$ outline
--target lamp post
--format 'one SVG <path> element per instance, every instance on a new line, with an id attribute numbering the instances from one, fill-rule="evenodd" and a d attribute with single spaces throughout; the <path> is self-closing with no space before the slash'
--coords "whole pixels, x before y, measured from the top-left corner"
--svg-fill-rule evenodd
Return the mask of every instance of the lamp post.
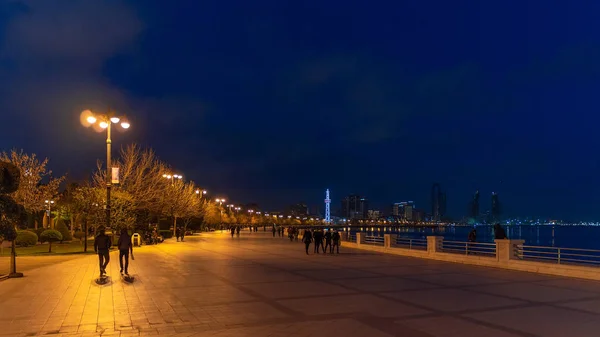
<path id="1" fill-rule="evenodd" d="M 45 200 L 45 203 L 47 207 L 46 213 L 47 221 L 47 227 L 48 229 L 52 229 L 51 218 L 51 207 L 55 202 L 52 200 Z"/>
<path id="2" fill-rule="evenodd" d="M 119 117 L 110 111 L 106 114 L 95 114 L 89 111 L 89 115 L 85 120 L 91 125 L 98 123 L 99 128 L 106 130 L 107 137 L 106 140 L 106 154 L 107 158 L 106 163 L 106 228 L 110 228 L 111 222 L 111 207 L 110 203 L 112 179 L 111 146 L 112 142 L 111 137 L 111 130 L 112 124 L 119 124 L 124 129 L 128 129 L 131 125 L 125 117 Z"/>
<path id="3" fill-rule="evenodd" d="M 173 189 L 175 186 L 175 181 L 176 179 L 180 180 L 184 177 L 182 175 L 176 174 L 163 174 L 162 177 L 171 181 L 171 185 Z M 173 221 L 174 219 L 173 226 L 173 236 L 176 236 L 177 225 L 176 227 L 177 218 L 173 211 Z"/>
<path id="4" fill-rule="evenodd" d="M 222 205 L 225 201 L 226 203 L 226 199 L 221 198 L 217 198 L 216 200 L 215 198 L 215 202 L 219 203 L 220 217 L 220 222 L 221 230 L 223 230 L 222 213 L 223 215 Z"/>

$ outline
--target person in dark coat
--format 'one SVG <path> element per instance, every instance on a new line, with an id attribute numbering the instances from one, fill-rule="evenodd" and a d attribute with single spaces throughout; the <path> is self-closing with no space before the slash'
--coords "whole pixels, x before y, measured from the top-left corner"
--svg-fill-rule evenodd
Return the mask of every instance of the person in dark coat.
<path id="1" fill-rule="evenodd" d="M 132 260 L 134 260 L 133 251 L 133 246 L 131 238 L 128 233 L 126 228 L 122 229 L 117 245 L 119 250 L 120 273 L 128 275 L 129 258 L 130 252 Z"/>
<path id="2" fill-rule="evenodd" d="M 106 275 L 106 268 L 110 260 L 109 250 L 112 245 L 111 238 L 105 234 L 105 228 L 101 226 L 98 229 L 98 234 L 95 238 L 94 243 L 94 250 L 98 255 L 99 258 L 100 276 Z"/>
<path id="3" fill-rule="evenodd" d="M 327 253 L 327 249 L 329 246 L 329 250 L 332 251 L 332 234 L 331 229 L 328 229 L 326 233 L 324 234 L 325 240 L 325 245 L 322 252 Z"/>
<path id="4" fill-rule="evenodd" d="M 308 252 L 311 241 L 312 243 L 313 237 L 313 236 L 310 230 L 305 230 L 303 236 L 302 240 L 305 244 L 305 250 L 307 255 L 309 255 L 309 252 Z"/>
<path id="5" fill-rule="evenodd" d="M 499 223 L 498 223 L 494 225 L 494 231 L 495 239 L 507 239 L 507 236 L 505 230 L 503 229 Z"/>
<path id="6" fill-rule="evenodd" d="M 340 234 L 337 230 L 335 230 L 332 236 L 333 245 L 331 246 L 330 253 L 333 253 L 335 247 L 337 250 L 337 254 L 339 254 L 339 248 L 341 239 Z"/>
<path id="7" fill-rule="evenodd" d="M 178 241 L 180 240 L 181 231 L 179 227 L 177 227 L 175 233 L 177 242 Z"/>

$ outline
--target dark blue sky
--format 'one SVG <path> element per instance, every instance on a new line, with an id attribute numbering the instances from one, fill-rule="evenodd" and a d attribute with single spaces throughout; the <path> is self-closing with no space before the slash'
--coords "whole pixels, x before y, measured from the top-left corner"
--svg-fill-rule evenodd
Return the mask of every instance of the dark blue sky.
<path id="1" fill-rule="evenodd" d="M 459 217 L 466 213 L 471 193 L 478 189 L 482 192 L 482 209 L 488 208 L 491 191 L 498 192 L 506 215 L 537 215 L 575 219 L 600 219 L 598 139 L 600 72 L 600 1 L 553 2 L 541 1 L 247 1 L 180 1 L 28 0 L 0 2 L 0 98 L 1 106 L 0 149 L 20 148 L 49 158 L 55 172 L 69 171 L 73 177 L 82 177 L 95 167 L 95 161 L 103 156 L 103 137 L 79 126 L 78 113 L 85 108 L 103 109 L 110 105 L 131 117 L 133 129 L 114 138 L 117 146 L 133 142 L 148 145 L 186 177 L 233 200 L 259 203 L 270 210 L 300 201 L 320 206 L 325 188 L 330 188 L 336 209 L 343 194 L 360 193 L 382 207 L 394 201 L 414 200 L 420 208 L 430 209 L 429 193 L 432 183 L 439 182 L 448 195 L 449 214 Z"/>

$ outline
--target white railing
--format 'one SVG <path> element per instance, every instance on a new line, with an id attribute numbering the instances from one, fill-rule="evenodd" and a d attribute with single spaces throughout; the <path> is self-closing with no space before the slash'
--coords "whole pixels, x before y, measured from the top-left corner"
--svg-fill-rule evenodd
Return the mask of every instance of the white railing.
<path id="1" fill-rule="evenodd" d="M 427 240 L 425 239 L 418 239 L 402 237 L 397 237 L 395 242 L 391 242 L 391 247 L 396 248 L 418 249 L 419 250 L 427 250 Z"/>
<path id="2" fill-rule="evenodd" d="M 441 246 L 441 251 L 450 253 L 454 253 L 468 255 L 475 255 L 496 256 L 496 243 L 467 242 L 453 241 L 449 241 L 443 240 Z"/>
<path id="3" fill-rule="evenodd" d="M 551 262 L 559 264 L 589 265 L 596 266 L 600 266 L 600 250 L 579 249 L 573 248 L 548 247 L 540 246 L 517 245 L 515 247 L 515 257 L 522 260 L 528 260 L 544 262 Z"/>
<path id="4" fill-rule="evenodd" d="M 379 245 L 383 246 L 384 244 L 384 237 L 382 236 L 366 236 L 364 242 L 366 244 Z"/>

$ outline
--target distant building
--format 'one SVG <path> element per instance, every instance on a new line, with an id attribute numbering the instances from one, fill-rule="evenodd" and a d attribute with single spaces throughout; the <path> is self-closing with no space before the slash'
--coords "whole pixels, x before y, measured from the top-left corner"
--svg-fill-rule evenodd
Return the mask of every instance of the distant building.
<path id="1" fill-rule="evenodd" d="M 426 221 L 425 220 L 425 211 L 420 209 L 413 209 L 412 211 L 413 221 L 418 222 Z"/>
<path id="2" fill-rule="evenodd" d="M 299 204 L 292 205 L 289 207 L 289 211 L 291 215 L 296 216 L 305 216 L 309 215 L 309 210 L 307 205 L 303 203 L 297 203 Z"/>
<path id="3" fill-rule="evenodd" d="M 490 210 L 492 221 L 498 221 L 500 218 L 501 211 L 499 199 L 498 195 L 496 192 L 492 192 L 491 201 L 491 208 Z"/>
<path id="4" fill-rule="evenodd" d="M 378 210 L 368 210 L 368 219 L 372 220 L 376 220 L 380 218 L 381 214 L 382 213 Z"/>
<path id="5" fill-rule="evenodd" d="M 479 217 L 479 190 L 478 192 L 477 190 L 473 196 L 470 206 L 470 214 L 469 214 L 471 218 L 475 218 L 475 219 Z"/>
<path id="6" fill-rule="evenodd" d="M 342 199 L 341 217 L 348 219 L 368 219 L 368 201 L 366 198 L 356 195 L 350 195 Z"/>
<path id="7" fill-rule="evenodd" d="M 394 203 L 392 206 L 392 216 L 397 219 L 401 220 L 410 221 L 414 221 L 414 215 L 413 217 L 414 207 L 414 202 L 412 201 L 404 201 L 406 202 L 402 202 Z"/>
<path id="8" fill-rule="evenodd" d="M 431 190 L 431 201 L 432 213 L 431 211 L 432 220 L 436 221 L 440 221 L 442 217 L 446 214 L 446 194 L 441 191 L 441 187 L 439 183 L 434 183 Z"/>

